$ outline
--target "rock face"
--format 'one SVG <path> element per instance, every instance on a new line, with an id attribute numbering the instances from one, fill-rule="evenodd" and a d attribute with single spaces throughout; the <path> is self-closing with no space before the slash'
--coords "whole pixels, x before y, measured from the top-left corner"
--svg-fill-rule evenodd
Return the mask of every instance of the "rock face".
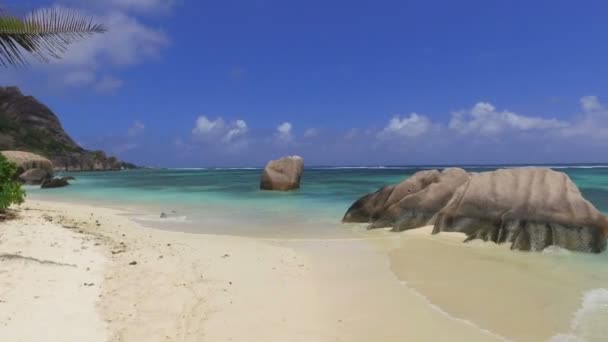
<path id="1" fill-rule="evenodd" d="M 605 249 L 608 230 L 608 219 L 584 198 L 576 186 L 566 174 L 543 168 L 523 168 L 519 169 L 509 169 L 473 174 L 467 184 L 456 191 L 452 199 L 440 213 L 434 228 L 434 234 L 445 230 L 466 233 L 469 239 L 491 240 L 497 243 L 511 243 L 511 249 L 540 251 L 551 245 L 577 251 L 599 253 Z"/>
<path id="2" fill-rule="evenodd" d="M 46 170 L 38 168 L 34 168 L 27 171 L 21 174 L 19 177 L 20 180 L 29 185 L 39 185 L 45 180 L 50 177 L 52 177 L 52 174 L 49 174 Z"/>
<path id="3" fill-rule="evenodd" d="M 103 151 L 96 151 L 84 154 L 72 153 L 66 155 L 54 157 L 53 162 L 56 170 L 67 171 L 93 171 L 116 170 L 135 168 L 135 166 L 120 161 L 114 157 L 107 157 Z"/>
<path id="4" fill-rule="evenodd" d="M 541 251 L 549 246 L 557 246 L 576 251 L 598 253 L 605 249 L 608 232 L 608 219 L 584 198 L 576 186 L 566 174 L 543 168 L 519 168 L 468 174 L 459 169 L 448 169 L 440 173 L 436 171 L 420 172 L 398 185 L 386 187 L 375 193 L 363 197 L 353 204 L 344 217 L 344 222 L 370 222 L 372 227 L 392 227 L 396 230 L 410 229 L 429 224 L 434 225 L 433 233 L 448 232 L 461 232 L 467 235 L 466 241 L 477 239 L 499 243 L 510 243 L 512 249 L 529 251 Z"/>
<path id="5" fill-rule="evenodd" d="M 33 153 L 20 151 L 0 151 L 8 160 L 18 166 L 18 173 L 22 173 L 28 170 L 33 169 L 42 169 L 52 174 L 53 170 L 53 166 L 52 162 L 48 159 L 42 156 Z"/>
<path id="6" fill-rule="evenodd" d="M 440 172 L 436 170 L 421 171 L 397 185 L 388 186 L 381 189 L 377 192 L 363 197 L 354 203 L 348 210 L 344 217 L 342 222 L 358 222 L 371 223 L 370 228 L 392 227 L 395 231 L 400 231 L 432 224 L 441 210 L 448 202 L 458 187 L 469 180 L 470 176 L 466 171 L 456 168 L 450 168 Z"/>
<path id="7" fill-rule="evenodd" d="M 32 97 L 23 95 L 17 87 L 0 87 L 0 150 L 10 150 L 29 151 L 46 157 L 52 161 L 58 170 L 86 171 L 91 170 L 118 170 L 129 167 L 133 164 L 123 163 L 112 157 L 108 158 L 103 152 L 86 150 L 76 144 L 64 130 L 58 118 L 49 108 Z"/>
<path id="8" fill-rule="evenodd" d="M 302 158 L 298 156 L 290 156 L 288 157 L 284 157 L 280 159 L 270 161 L 266 166 L 261 177 L 260 189 L 265 190 L 276 190 L 285 191 L 297 189 L 300 187 L 300 182 L 303 171 L 304 164 Z"/>
<path id="9" fill-rule="evenodd" d="M 64 187 L 70 185 L 68 181 L 74 177 L 60 177 L 62 178 L 57 178 L 47 179 L 41 183 L 41 188 L 45 189 L 50 188 L 55 188 Z"/>

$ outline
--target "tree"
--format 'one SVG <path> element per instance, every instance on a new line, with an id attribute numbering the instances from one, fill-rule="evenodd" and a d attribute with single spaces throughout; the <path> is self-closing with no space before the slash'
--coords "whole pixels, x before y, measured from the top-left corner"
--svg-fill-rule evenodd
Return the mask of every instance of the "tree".
<path id="1" fill-rule="evenodd" d="M 13 204 L 20 204 L 24 202 L 25 195 L 25 191 L 21 188 L 21 184 L 15 180 L 18 168 L 15 164 L 8 161 L 7 158 L 0 154 L 0 213 L 5 212 L 8 207 Z"/>
<path id="2" fill-rule="evenodd" d="M 104 33 L 107 29 L 101 24 L 95 24 L 92 18 L 83 16 L 76 11 L 59 8 L 37 10 L 23 18 L 11 15 L 0 7 L 0 66 L 15 66 L 27 64 L 24 54 L 29 53 L 38 59 L 48 63 L 50 58 L 59 59 L 70 44 L 82 40 L 95 34 Z"/>

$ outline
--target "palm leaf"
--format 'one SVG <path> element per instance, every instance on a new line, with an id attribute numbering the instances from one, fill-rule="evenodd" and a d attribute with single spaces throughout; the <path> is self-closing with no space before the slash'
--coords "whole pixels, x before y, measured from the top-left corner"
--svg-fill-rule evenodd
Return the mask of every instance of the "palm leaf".
<path id="1" fill-rule="evenodd" d="M 62 54 L 67 50 L 68 45 L 86 38 L 94 34 L 106 32 L 104 25 L 93 23 L 93 19 L 81 15 L 75 11 L 59 8 L 38 10 L 23 18 L 15 17 L 0 10 L 0 65 L 4 66 L 15 65 L 23 65 L 27 63 L 24 54 L 26 52 L 47 63 L 50 58 L 60 59 Z"/>

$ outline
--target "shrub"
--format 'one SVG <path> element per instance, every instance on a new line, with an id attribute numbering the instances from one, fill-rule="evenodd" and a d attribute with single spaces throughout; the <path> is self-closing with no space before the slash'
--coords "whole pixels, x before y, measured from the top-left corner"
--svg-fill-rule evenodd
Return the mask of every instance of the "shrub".
<path id="1" fill-rule="evenodd" d="M 25 191 L 21 188 L 21 184 L 16 180 L 17 166 L 13 163 L 10 162 L 0 153 L 0 212 L 4 212 L 11 204 L 20 204 L 24 202 L 25 195 Z"/>

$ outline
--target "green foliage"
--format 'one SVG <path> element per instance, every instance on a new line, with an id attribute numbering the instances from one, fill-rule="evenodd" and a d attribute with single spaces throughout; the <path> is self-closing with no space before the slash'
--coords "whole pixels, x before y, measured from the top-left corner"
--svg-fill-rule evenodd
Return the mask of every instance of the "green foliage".
<path id="1" fill-rule="evenodd" d="M 41 60 L 48 61 L 49 57 L 59 59 L 61 54 L 66 51 L 67 46 L 75 42 L 97 33 L 102 33 L 106 31 L 103 25 L 93 23 L 91 19 L 83 16 L 77 12 L 60 8 L 45 9 L 36 11 L 24 18 L 19 18 L 6 13 L 0 7 L 0 66 L 17 65 L 27 64 L 23 54 L 24 50 Z"/>
<path id="2" fill-rule="evenodd" d="M 4 156 L 0 154 L 0 212 L 5 211 L 11 204 L 20 204 L 24 202 L 25 195 L 25 191 L 21 188 L 21 184 L 15 180 L 17 171 L 17 166 L 7 160 Z"/>
<path id="3" fill-rule="evenodd" d="M 34 151 L 44 155 L 56 155 L 63 154 L 67 152 L 73 152 L 75 148 L 70 148 L 69 146 L 58 141 L 50 134 L 50 132 L 44 129 L 30 128 L 29 129 L 21 128 L 17 137 L 17 141 L 24 145 L 29 147 Z"/>
<path id="4" fill-rule="evenodd" d="M 33 128 L 20 125 L 16 122 L 10 119 L 0 117 L 0 133 L 3 133 L 12 136 L 15 141 L 18 142 L 18 148 L 24 148 L 29 151 L 47 156 L 61 155 L 73 152 L 78 152 L 78 149 L 74 147 L 59 141 L 47 130 L 40 128 Z M 0 145 L 0 149 L 11 149 L 16 146 L 6 146 Z"/>

